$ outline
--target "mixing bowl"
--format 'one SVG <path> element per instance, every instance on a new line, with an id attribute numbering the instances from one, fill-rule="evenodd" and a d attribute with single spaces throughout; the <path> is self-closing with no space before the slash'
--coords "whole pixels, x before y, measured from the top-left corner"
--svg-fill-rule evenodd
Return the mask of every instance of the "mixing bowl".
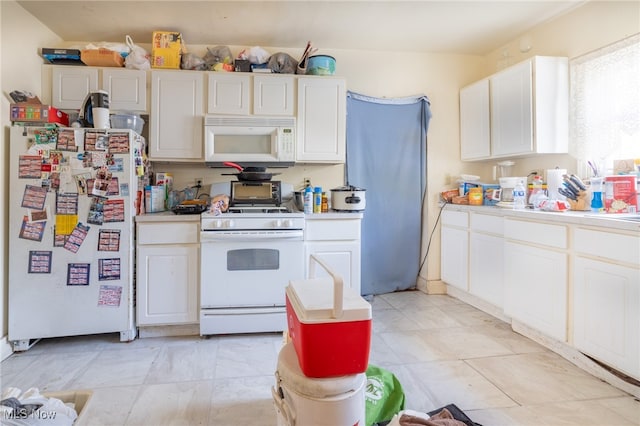
<path id="1" fill-rule="evenodd" d="M 130 129 L 135 131 L 136 133 L 141 134 L 145 123 L 143 119 L 139 115 L 131 114 L 114 114 L 110 116 L 111 128 L 116 129 Z"/>

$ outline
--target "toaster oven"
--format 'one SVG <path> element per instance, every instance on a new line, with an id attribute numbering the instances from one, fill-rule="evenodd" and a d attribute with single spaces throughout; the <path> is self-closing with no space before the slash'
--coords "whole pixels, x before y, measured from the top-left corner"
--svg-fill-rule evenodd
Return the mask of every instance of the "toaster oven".
<path id="1" fill-rule="evenodd" d="M 281 181 L 231 181 L 229 206 L 280 206 L 282 200 L 281 185 Z"/>

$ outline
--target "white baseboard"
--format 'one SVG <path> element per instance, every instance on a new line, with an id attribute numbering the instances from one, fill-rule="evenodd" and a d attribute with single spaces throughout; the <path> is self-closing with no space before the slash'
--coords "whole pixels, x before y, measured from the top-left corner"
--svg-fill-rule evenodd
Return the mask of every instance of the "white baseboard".
<path id="1" fill-rule="evenodd" d="M 0 340 L 0 361 L 5 359 L 10 356 L 13 352 L 12 347 L 8 340 L 7 336 L 3 336 Z"/>
<path id="2" fill-rule="evenodd" d="M 489 314 L 507 323 L 511 323 L 512 322 L 510 317 L 505 315 L 501 307 L 497 307 L 477 297 L 450 285 L 447 285 L 447 294 L 459 300 L 477 308 L 488 314 Z"/>
<path id="3" fill-rule="evenodd" d="M 447 294 L 446 288 L 446 284 L 439 280 L 427 280 L 421 277 L 419 277 L 417 284 L 417 288 L 425 293 L 430 294 Z"/>

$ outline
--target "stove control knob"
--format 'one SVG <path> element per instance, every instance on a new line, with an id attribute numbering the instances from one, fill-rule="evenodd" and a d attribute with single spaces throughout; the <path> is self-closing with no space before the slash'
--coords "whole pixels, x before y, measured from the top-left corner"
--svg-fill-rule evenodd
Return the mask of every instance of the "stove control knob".
<path id="1" fill-rule="evenodd" d="M 222 221 L 220 220 L 216 220 L 212 222 L 213 227 L 216 228 L 221 228 L 222 226 Z"/>
<path id="2" fill-rule="evenodd" d="M 282 226 L 282 220 L 278 219 L 274 221 L 274 228 L 281 228 Z"/>
<path id="3" fill-rule="evenodd" d="M 234 221 L 230 219 L 224 221 L 224 227 L 227 228 L 233 228 L 235 225 Z"/>
<path id="4" fill-rule="evenodd" d="M 289 219 L 285 219 L 287 220 L 284 220 L 284 227 L 288 228 L 292 228 L 293 226 L 293 220 Z"/>

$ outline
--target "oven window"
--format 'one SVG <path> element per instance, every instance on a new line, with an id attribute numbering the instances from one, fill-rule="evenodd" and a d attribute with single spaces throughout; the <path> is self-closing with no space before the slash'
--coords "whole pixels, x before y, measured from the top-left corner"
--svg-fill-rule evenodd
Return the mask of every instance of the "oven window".
<path id="1" fill-rule="evenodd" d="M 279 251 L 276 249 L 269 249 L 256 248 L 252 249 L 240 249 L 227 251 L 227 271 L 244 271 L 267 270 L 279 270 Z"/>

